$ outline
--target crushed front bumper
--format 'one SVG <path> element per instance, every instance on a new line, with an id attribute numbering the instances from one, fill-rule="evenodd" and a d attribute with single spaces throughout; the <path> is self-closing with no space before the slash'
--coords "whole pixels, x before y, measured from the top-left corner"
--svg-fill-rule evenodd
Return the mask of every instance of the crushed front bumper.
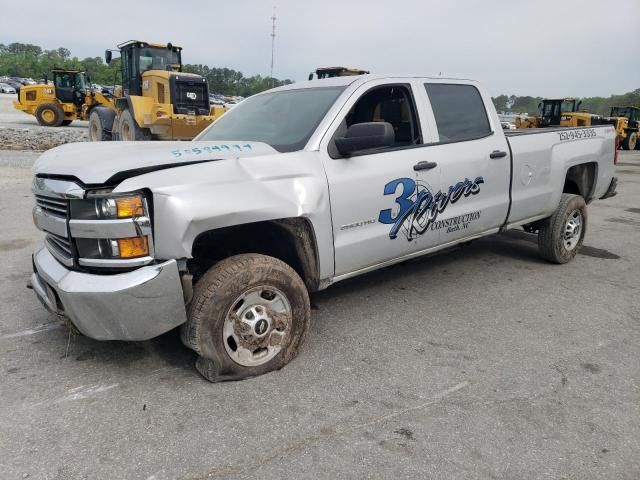
<path id="1" fill-rule="evenodd" d="M 144 266 L 130 272 L 107 275 L 89 274 L 70 270 L 58 262 L 45 247 L 41 246 L 33 255 L 33 266 L 32 285 L 37 296 L 46 308 L 56 314 L 66 317 L 86 336 L 99 340 L 147 340 L 166 332 L 187 321 L 180 276 L 175 259 L 160 264 Z"/>

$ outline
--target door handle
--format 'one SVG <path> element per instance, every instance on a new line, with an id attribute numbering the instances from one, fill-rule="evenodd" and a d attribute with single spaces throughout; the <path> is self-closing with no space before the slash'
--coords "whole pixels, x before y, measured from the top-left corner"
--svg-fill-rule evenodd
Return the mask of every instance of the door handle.
<path id="1" fill-rule="evenodd" d="M 425 170 L 431 169 L 436 167 L 438 163 L 434 162 L 422 161 L 420 162 L 419 162 L 413 166 L 414 171 Z"/>
<path id="2" fill-rule="evenodd" d="M 494 150 L 494 151 L 490 153 L 489 157 L 492 159 L 502 158 L 506 156 L 508 154 L 504 151 Z"/>

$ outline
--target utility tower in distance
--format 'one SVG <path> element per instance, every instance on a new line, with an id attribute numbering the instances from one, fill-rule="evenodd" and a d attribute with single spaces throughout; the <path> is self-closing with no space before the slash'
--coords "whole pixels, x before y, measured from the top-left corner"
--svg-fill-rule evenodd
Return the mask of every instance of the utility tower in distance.
<path id="1" fill-rule="evenodd" d="M 272 89 L 274 86 L 274 77 L 273 79 L 274 61 L 275 40 L 276 34 L 276 15 L 275 8 L 274 6 L 273 15 L 271 18 L 272 23 L 271 44 L 271 67 L 270 69 L 271 85 Z"/>

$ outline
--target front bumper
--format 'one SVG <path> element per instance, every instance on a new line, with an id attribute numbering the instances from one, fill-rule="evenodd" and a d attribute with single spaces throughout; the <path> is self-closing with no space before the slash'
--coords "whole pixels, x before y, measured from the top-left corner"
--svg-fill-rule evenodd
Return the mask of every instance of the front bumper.
<path id="1" fill-rule="evenodd" d="M 606 192 L 601 198 L 602 199 L 606 199 L 614 196 L 617 195 L 617 190 L 616 192 L 617 184 L 618 181 L 617 177 L 613 177 L 609 186 Z"/>
<path id="2" fill-rule="evenodd" d="M 137 341 L 150 339 L 168 331 L 187 321 L 180 276 L 175 259 L 160 264 L 144 266 L 130 272 L 108 275 L 89 274 L 70 270 L 58 262 L 45 247 L 41 246 L 33 255 L 33 266 L 32 285 L 37 296 L 47 309 L 56 314 L 66 317 L 86 336 L 99 340 L 124 340 Z"/>

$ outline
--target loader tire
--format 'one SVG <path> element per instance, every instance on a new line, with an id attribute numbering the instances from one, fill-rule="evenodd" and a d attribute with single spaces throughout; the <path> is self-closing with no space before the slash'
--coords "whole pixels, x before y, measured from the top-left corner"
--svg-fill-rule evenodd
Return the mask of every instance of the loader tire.
<path id="1" fill-rule="evenodd" d="M 628 132 L 625 138 L 622 143 L 622 146 L 624 150 L 633 150 L 637 148 L 638 146 L 637 137 L 637 133 L 635 132 Z"/>
<path id="2" fill-rule="evenodd" d="M 112 141 L 112 132 L 115 116 L 115 112 L 109 108 L 103 107 L 95 107 L 91 112 L 89 118 L 89 141 Z"/>
<path id="3" fill-rule="evenodd" d="M 123 110 L 119 117 L 118 124 L 119 140 L 124 141 L 148 141 L 152 140 L 152 136 L 150 130 L 146 128 L 142 128 L 138 126 L 133 116 L 129 110 Z"/>
<path id="4" fill-rule="evenodd" d="M 39 124 L 43 126 L 54 127 L 58 127 L 63 123 L 64 119 L 64 113 L 62 109 L 58 104 L 54 103 L 43 103 L 36 108 L 35 116 Z"/>
<path id="5" fill-rule="evenodd" d="M 199 354 L 195 368 L 210 382 L 238 380 L 263 374 L 283 367 L 296 356 L 309 324 L 310 314 L 310 303 L 307 290 L 301 278 L 290 266 L 276 258 L 259 254 L 240 254 L 228 258 L 214 265 L 203 275 L 195 286 L 193 298 L 190 304 L 188 320 L 181 328 L 181 339 L 184 344 Z"/>
<path id="6" fill-rule="evenodd" d="M 582 245 L 586 231 L 587 223 L 587 214 L 586 203 L 582 196 L 564 193 L 556 210 L 551 217 L 541 222 L 538 235 L 538 243 L 540 255 L 545 259 L 551 262 L 561 264 L 567 263 L 575 257 Z"/>

